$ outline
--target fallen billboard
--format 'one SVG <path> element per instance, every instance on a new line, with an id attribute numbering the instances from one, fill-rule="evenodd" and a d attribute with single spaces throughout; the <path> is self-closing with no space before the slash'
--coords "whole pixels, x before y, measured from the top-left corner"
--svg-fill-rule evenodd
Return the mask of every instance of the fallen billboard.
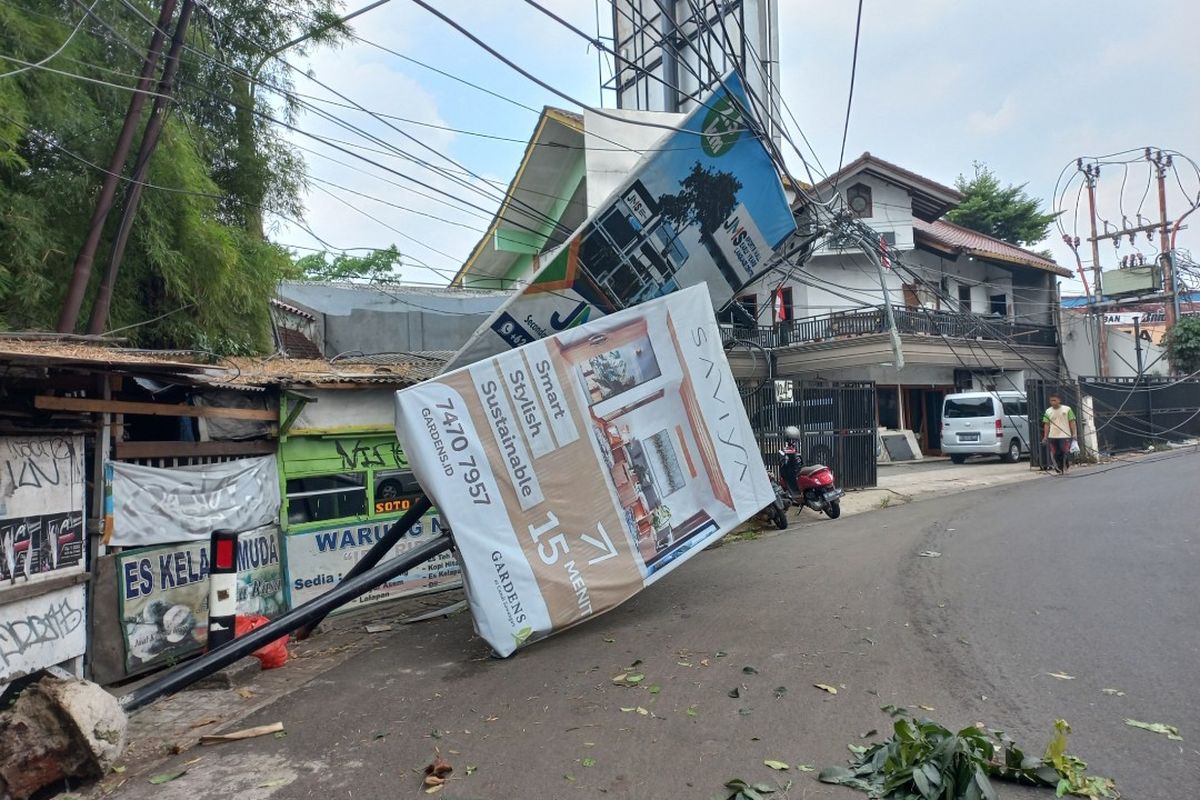
<path id="1" fill-rule="evenodd" d="M 450 370 L 545 337 L 593 319 L 690 286 L 707 285 L 712 307 L 720 308 L 767 269 L 774 250 L 795 230 L 795 222 L 772 158 L 745 119 L 748 102 L 740 79 L 732 73 L 673 131 L 668 133 L 640 160 L 625 180 L 560 247 L 540 255 L 532 281 L 487 320 L 448 364 Z"/>
<path id="2" fill-rule="evenodd" d="M 499 655 L 612 609 L 765 507 L 774 497 L 724 352 L 708 291 L 698 286 L 626 309 L 396 393 L 397 432 L 417 479 L 452 529 L 477 630 Z"/>

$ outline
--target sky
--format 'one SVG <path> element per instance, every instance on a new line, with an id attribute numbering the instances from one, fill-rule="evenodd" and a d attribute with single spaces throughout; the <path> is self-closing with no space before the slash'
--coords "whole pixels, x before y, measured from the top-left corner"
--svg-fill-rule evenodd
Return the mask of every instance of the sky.
<path id="1" fill-rule="evenodd" d="M 1200 51 L 1191 39 L 1200 19 L 1200 6 L 1187 2 L 1098 0 L 1060 3 L 941 0 L 864 0 L 857 72 L 846 144 L 846 162 L 866 151 L 947 185 L 982 161 L 1006 183 L 1023 184 L 1050 209 L 1058 182 L 1070 178 L 1060 218 L 1068 234 L 1087 238 L 1086 194 L 1078 215 L 1075 159 L 1155 146 L 1200 159 Z M 555 94 L 510 69 L 411 0 L 394 0 L 352 22 L 357 37 L 340 47 L 289 57 L 289 62 L 369 110 L 423 123 L 392 121 L 390 127 L 357 110 L 323 106 L 342 122 L 378 137 L 374 142 L 312 113 L 300 116 L 303 130 L 356 143 L 348 148 L 376 162 L 367 163 L 298 134 L 291 137 L 308 163 L 307 228 L 277 220 L 273 238 L 290 246 L 336 250 L 398 246 L 405 257 L 403 280 L 444 284 L 478 241 L 516 168 L 544 104 L 575 110 L 602 102 L 597 49 L 521 0 L 446 0 L 430 3 L 570 99 Z M 856 7 L 852 0 L 782 0 L 779 21 L 781 93 L 810 143 L 826 173 L 837 166 L 849 85 Z M 1098 213 L 1117 228 L 1138 215 L 1157 220 L 1157 196 L 1146 163 L 1103 165 L 1097 191 Z M 587 32 L 609 31 L 611 10 L 602 0 L 546 0 L 542 4 Z M 1178 175 L 1168 174 L 1168 210 L 1172 217 L 1200 192 L 1198 170 L 1177 158 Z M 1075 269 L 1075 257 L 1055 227 L 1046 246 L 1060 263 Z M 1107 269 L 1135 250 L 1125 239 L 1120 250 L 1102 244 L 1101 263 Z M 1200 212 L 1191 228 L 1180 232 L 1178 246 L 1200 252 Z M 297 72 L 297 91 L 345 103 Z M 396 155 L 390 147 L 456 172 L 453 180 Z M 1159 248 L 1142 236 L 1135 248 L 1152 261 Z M 493 95 L 439 74 L 432 67 L 475 84 Z M 1063 293 L 1080 292 L 1079 281 L 1066 280 Z M 1085 240 L 1079 254 L 1090 269 L 1090 249 Z M 421 187 L 387 168 L 428 184 Z"/>

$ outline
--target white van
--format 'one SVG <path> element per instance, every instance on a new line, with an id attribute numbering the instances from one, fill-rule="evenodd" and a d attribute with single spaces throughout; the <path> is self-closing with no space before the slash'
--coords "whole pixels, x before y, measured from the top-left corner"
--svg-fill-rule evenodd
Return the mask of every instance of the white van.
<path id="1" fill-rule="evenodd" d="M 1000 392 L 973 392 L 950 394 L 943 399 L 941 449 L 956 464 L 963 463 L 969 455 L 978 454 L 999 455 L 1002 460 L 1012 463 L 1019 461 L 1022 454 L 1029 451 L 1029 426 L 1026 394 L 1016 391 Z"/>

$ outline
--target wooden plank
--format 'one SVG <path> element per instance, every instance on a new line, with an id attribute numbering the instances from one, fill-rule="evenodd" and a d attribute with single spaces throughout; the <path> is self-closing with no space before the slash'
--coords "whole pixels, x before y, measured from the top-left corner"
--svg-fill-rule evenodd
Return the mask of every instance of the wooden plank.
<path id="1" fill-rule="evenodd" d="M 249 441 L 211 441 L 205 442 L 159 441 L 117 442 L 115 449 L 115 458 L 119 460 L 130 459 L 154 458 L 257 455 L 274 454 L 278 443 L 274 440 L 251 440 Z"/>
<path id="2" fill-rule="evenodd" d="M 253 420 L 278 421 L 278 411 L 273 409 L 258 409 L 226 408 L 125 401 L 59 397 L 38 395 L 34 399 L 34 405 L 37 409 L 99 413 L 120 413 L 136 415 L 183 417 L 214 417 Z"/>

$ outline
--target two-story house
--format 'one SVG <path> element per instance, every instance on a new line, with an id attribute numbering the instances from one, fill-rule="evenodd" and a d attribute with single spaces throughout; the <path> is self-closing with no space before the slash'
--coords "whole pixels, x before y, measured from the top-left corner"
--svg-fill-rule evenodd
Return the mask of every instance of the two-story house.
<path id="1" fill-rule="evenodd" d="M 958 191 L 866 153 L 808 192 L 824 199 L 839 194 L 849 211 L 881 235 L 887 249 L 886 300 L 877 268 L 856 243 L 832 241 L 819 248 L 810 260 L 786 276 L 770 275 L 738 299 L 759 325 L 753 332 L 744 327 L 747 315 L 728 315 L 733 338 L 748 337 L 771 348 L 776 380 L 875 381 L 877 389 L 879 426 L 913 430 L 925 453 L 939 452 L 942 398 L 951 391 L 972 389 L 1023 390 L 1026 378 L 1057 373 L 1056 300 L 1057 279 L 1072 273 L 1043 256 L 944 220 L 943 216 L 963 199 Z M 764 359 L 747 349 L 734 348 L 735 369 L 746 378 L 763 377 Z M 896 370 L 892 343 L 885 319 L 884 302 L 891 303 L 903 351 L 904 367 Z M 780 386 L 781 398 L 790 394 L 787 386 Z"/>

